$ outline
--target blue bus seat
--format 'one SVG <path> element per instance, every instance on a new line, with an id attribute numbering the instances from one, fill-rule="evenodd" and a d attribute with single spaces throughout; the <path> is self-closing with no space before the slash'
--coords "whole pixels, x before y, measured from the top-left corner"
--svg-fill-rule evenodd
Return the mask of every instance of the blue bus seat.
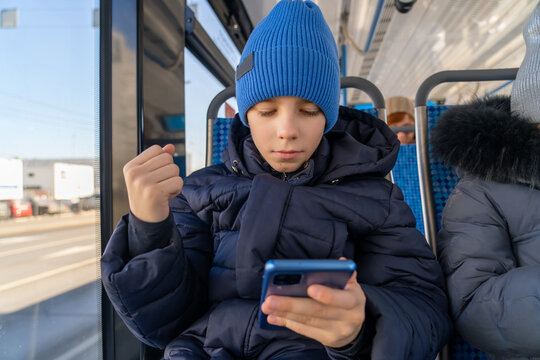
<path id="1" fill-rule="evenodd" d="M 416 144 L 400 145 L 400 149 L 396 163 L 392 171 L 393 181 L 402 191 L 404 195 L 404 200 L 409 206 L 413 212 L 416 222 L 416 228 L 425 235 L 423 218 L 417 163 L 417 159 Z"/>
<path id="2" fill-rule="evenodd" d="M 213 165 L 221 163 L 221 156 L 227 145 L 230 126 L 232 122 L 233 118 L 221 118 L 217 117 L 219 118 L 214 119 L 214 124 L 212 138 L 212 159 L 211 164 Z"/>
<path id="3" fill-rule="evenodd" d="M 431 174 L 435 204 L 437 223 L 437 228 L 440 228 L 442 213 L 447 200 L 459 180 L 458 176 L 452 171 L 451 167 L 434 158 L 431 151 L 431 143 L 429 146 L 429 154 Z M 451 106 L 446 105 L 427 106 L 428 124 L 428 134 L 435 128 L 439 116 L 451 107 Z"/>
<path id="4" fill-rule="evenodd" d="M 437 229 L 440 229 L 442 213 L 448 198 L 459 180 L 458 176 L 452 170 L 450 166 L 445 164 L 433 157 L 430 143 L 429 148 L 429 157 L 435 207 L 437 224 Z M 450 355 L 452 360 L 488 360 L 488 355 L 467 343 L 456 333 L 451 340 L 449 344 Z M 447 105 L 436 105 L 434 106 L 427 106 L 428 134 L 435 128 L 439 116 L 451 107 Z"/>

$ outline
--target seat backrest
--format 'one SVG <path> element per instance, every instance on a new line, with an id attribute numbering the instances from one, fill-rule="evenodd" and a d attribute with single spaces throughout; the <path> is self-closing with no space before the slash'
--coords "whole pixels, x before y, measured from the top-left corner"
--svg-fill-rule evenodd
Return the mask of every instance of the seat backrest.
<path id="1" fill-rule="evenodd" d="M 430 143 L 429 148 L 429 158 L 430 162 L 431 178 L 433 189 L 433 197 L 435 202 L 435 206 L 437 225 L 437 229 L 440 229 L 441 219 L 442 213 L 448 198 L 452 192 L 459 179 L 455 172 L 453 172 L 450 166 L 442 162 L 433 156 Z M 438 119 L 443 113 L 451 107 L 447 105 L 436 105 L 432 106 L 427 106 L 428 128 L 429 135 L 435 127 Z"/>
<path id="2" fill-rule="evenodd" d="M 418 176 L 416 144 L 408 144 L 404 145 L 401 145 L 396 163 L 393 169 L 392 169 L 393 181 L 402 191 L 404 195 L 404 200 L 412 210 L 416 220 L 416 227 L 420 232 L 425 233 L 422 212 L 422 208 Z"/>
<path id="3" fill-rule="evenodd" d="M 447 105 L 426 106 L 429 92 L 436 86 L 444 82 L 514 80 L 518 69 L 498 69 L 491 70 L 444 71 L 431 76 L 422 83 L 416 95 L 415 103 L 418 155 L 418 171 L 426 238 L 435 252 L 436 249 L 436 235 L 440 227 L 442 213 L 448 198 L 459 180 L 458 176 L 453 172 L 451 168 L 434 157 L 431 152 L 430 133 L 434 129 L 441 114 L 451 107 Z M 459 335 L 455 334 L 448 345 L 447 349 L 441 353 L 440 360 L 487 360 L 488 356 L 483 352 L 473 347 L 462 339 Z"/>
<path id="4" fill-rule="evenodd" d="M 212 154 L 211 165 L 213 165 L 221 163 L 221 156 L 227 145 L 230 126 L 234 118 L 220 118 L 218 117 L 213 120 L 212 146 Z"/>

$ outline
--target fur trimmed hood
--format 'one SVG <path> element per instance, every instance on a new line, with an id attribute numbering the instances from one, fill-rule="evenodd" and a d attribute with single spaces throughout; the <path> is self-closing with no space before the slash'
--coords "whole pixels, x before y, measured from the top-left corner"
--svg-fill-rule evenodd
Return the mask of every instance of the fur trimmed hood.
<path id="1" fill-rule="evenodd" d="M 510 97 L 506 96 L 496 96 L 486 99 L 478 100 L 466 105 L 456 106 L 443 113 L 431 137 L 435 155 L 454 167 L 485 180 L 506 183 L 525 183 L 540 189 L 540 129 L 525 118 L 511 112 Z"/>

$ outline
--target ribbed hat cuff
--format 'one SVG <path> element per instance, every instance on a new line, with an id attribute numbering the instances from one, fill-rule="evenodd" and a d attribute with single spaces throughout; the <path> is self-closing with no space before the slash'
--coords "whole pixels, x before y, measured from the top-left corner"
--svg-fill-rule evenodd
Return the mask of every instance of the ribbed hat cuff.
<path id="1" fill-rule="evenodd" d="M 270 98 L 282 96 L 294 96 L 303 98 L 314 103 L 320 107 L 326 118 L 325 134 L 333 127 L 338 117 L 340 80 L 338 66 L 332 61 L 322 54 L 313 50 L 301 47 L 287 46 L 254 51 L 254 62 L 253 69 L 244 74 L 237 82 L 236 90 L 239 113 L 241 121 L 247 126 L 247 120 L 246 113 L 252 106 L 259 102 Z"/>

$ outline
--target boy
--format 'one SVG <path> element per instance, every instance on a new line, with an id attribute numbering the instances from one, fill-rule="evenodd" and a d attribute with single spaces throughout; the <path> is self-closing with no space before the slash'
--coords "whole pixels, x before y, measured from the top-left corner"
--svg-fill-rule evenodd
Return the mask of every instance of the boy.
<path id="1" fill-rule="evenodd" d="M 339 70 L 336 44 L 319 8 L 311 1 L 288 0 L 280 1 L 252 33 L 244 49 L 236 74 L 238 113 L 231 127 L 228 145 L 221 164 L 203 169 L 187 177 L 183 185 L 171 158 L 172 146 L 148 148 L 124 167 L 131 213 L 123 218 L 105 250 L 102 261 L 103 283 L 113 305 L 133 333 L 144 343 L 165 349 L 165 359 L 433 359 L 448 337 L 450 327 L 441 271 L 423 236 L 414 229 L 414 218 L 399 189 L 383 179 L 395 162 L 399 146 L 397 138 L 383 122 L 353 109 L 339 108 Z M 317 285 L 308 288 L 309 298 L 270 297 L 259 305 L 263 269 L 266 260 L 282 258 L 341 258 L 355 259 L 358 270 L 342 291 Z M 279 330 L 262 330 L 256 324 L 260 306 L 271 323 L 284 326 Z"/>

